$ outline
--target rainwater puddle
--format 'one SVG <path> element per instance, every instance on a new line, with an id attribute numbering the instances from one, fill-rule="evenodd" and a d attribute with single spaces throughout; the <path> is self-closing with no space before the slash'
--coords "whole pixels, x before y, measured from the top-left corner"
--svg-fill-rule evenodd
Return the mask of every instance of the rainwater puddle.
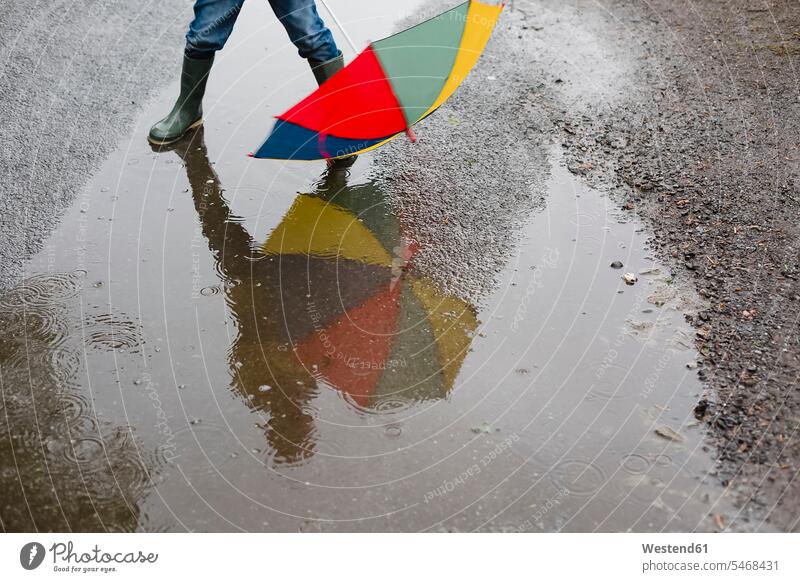
<path id="1" fill-rule="evenodd" d="M 325 174 L 322 164 L 255 163 L 243 154 L 266 134 L 272 114 L 312 88 L 312 79 L 297 58 L 269 58 L 274 53 L 294 56 L 292 47 L 277 42 L 264 6 L 252 4 L 214 73 L 209 91 L 206 129 L 170 151 L 153 152 L 144 140 L 147 124 L 170 104 L 171 90 L 146 111 L 131 139 L 113 154 L 37 257 L 27 267 L 28 281 L 0 298 L 0 428 L 11 437 L 0 440 L 2 521 L 6 529 L 144 531 L 662 530 L 711 529 L 719 490 L 703 479 L 712 464 L 691 411 L 702 389 L 689 365 L 694 360 L 692 332 L 681 314 L 695 303 L 648 254 L 645 234 L 635 222 L 621 223 L 613 203 L 583 186 L 554 161 L 547 209 L 531 219 L 492 299 L 482 307 L 445 294 L 414 268 L 415 238 L 369 177 L 369 156 L 362 156 L 350 176 Z M 397 17 L 382 1 L 371 15 L 341 15 L 358 41 L 386 35 Z M 246 71 L 234 62 L 239 51 L 266 55 Z M 625 271 L 639 276 L 633 287 L 621 281 Z M 655 434 L 666 427 L 675 430 L 674 441 Z"/>

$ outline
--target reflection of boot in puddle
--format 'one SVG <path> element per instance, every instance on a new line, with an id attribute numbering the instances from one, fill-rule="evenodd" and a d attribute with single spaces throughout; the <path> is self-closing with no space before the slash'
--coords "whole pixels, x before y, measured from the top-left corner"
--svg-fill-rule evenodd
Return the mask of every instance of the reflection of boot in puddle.
<path id="1" fill-rule="evenodd" d="M 273 451 L 275 463 L 298 463 L 314 454 L 314 419 L 307 406 L 317 393 L 316 382 L 308 370 L 304 369 L 291 348 L 291 340 L 287 337 L 280 287 L 280 265 L 258 252 L 241 218 L 232 213 L 223 195 L 224 190 L 208 158 L 200 127 L 191 137 L 181 141 L 173 148 L 185 164 L 202 232 L 215 259 L 217 270 L 222 278 L 228 305 L 235 320 L 238 333 L 229 353 L 229 367 L 232 377 L 232 386 L 245 398 L 247 403 L 266 417 L 266 437 Z"/>

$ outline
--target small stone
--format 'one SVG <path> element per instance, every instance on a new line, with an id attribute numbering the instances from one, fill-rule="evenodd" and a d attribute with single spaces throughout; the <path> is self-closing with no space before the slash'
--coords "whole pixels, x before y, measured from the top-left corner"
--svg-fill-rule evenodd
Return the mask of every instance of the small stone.
<path id="1" fill-rule="evenodd" d="M 638 281 L 638 277 L 633 273 L 625 273 L 622 277 L 622 278 L 627 285 L 633 285 Z"/>
<path id="2" fill-rule="evenodd" d="M 707 412 L 709 407 L 709 402 L 705 399 L 701 399 L 695 407 L 693 411 L 695 416 L 698 420 L 702 420 L 705 416 Z"/>
<path id="3" fill-rule="evenodd" d="M 655 429 L 655 433 L 663 438 L 673 441 L 678 442 L 685 442 L 686 439 L 679 433 L 673 429 L 667 426 L 662 426 Z"/>
<path id="4" fill-rule="evenodd" d="M 611 268 L 615 269 L 619 269 L 623 268 L 624 264 L 620 261 L 613 261 L 610 265 Z"/>

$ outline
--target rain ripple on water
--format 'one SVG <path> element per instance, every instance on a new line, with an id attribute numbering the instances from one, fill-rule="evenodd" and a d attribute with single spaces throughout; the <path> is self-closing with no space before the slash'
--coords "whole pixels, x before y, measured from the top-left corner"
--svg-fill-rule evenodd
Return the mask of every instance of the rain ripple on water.
<path id="1" fill-rule="evenodd" d="M 143 334 L 139 324 L 123 316 L 109 314 L 90 315 L 83 321 L 87 347 L 103 351 L 124 350 L 136 353 L 143 342 Z"/>

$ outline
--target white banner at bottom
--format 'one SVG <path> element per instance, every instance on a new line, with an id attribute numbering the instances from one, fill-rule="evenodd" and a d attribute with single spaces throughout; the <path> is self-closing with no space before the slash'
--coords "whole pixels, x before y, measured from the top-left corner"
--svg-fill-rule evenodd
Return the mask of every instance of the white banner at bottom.
<path id="1" fill-rule="evenodd" d="M 800 580 L 798 549 L 800 540 L 797 534 L 3 534 L 0 538 L 0 579 L 5 580 L 164 580 L 184 580 L 188 576 L 237 580 L 252 578 L 312 580 L 345 578 L 350 582 L 449 579 L 476 581 L 581 579 L 594 581 L 611 580 L 748 580 Z"/>

